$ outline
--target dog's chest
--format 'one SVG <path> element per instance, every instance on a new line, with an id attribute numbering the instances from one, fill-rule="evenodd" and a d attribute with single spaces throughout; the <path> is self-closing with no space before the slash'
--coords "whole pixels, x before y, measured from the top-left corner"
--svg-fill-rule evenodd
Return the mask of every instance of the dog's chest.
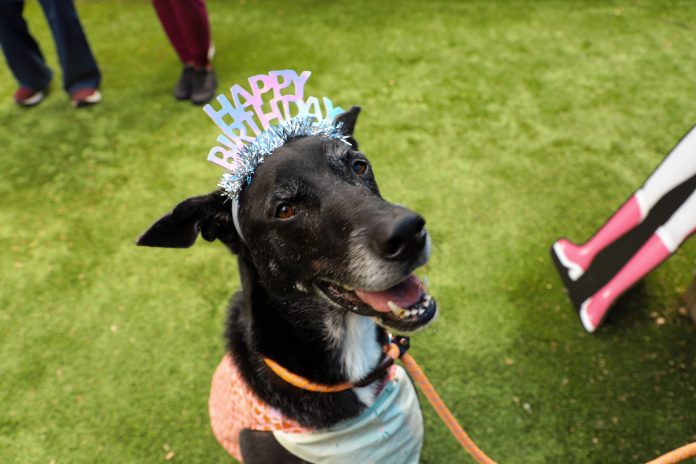
<path id="1" fill-rule="evenodd" d="M 377 337 L 377 326 L 371 319 L 355 314 L 349 313 L 342 322 L 341 327 L 335 327 L 333 336 L 338 338 L 336 345 L 340 350 L 341 367 L 348 380 L 355 382 L 361 380 L 377 366 L 380 360 L 382 353 Z M 376 393 L 374 384 L 366 387 L 353 389 L 357 396 L 367 407 L 374 403 Z"/>

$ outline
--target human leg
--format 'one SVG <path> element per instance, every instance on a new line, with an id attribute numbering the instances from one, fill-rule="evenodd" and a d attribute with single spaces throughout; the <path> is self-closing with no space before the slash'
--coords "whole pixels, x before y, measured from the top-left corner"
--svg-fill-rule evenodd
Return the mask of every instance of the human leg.
<path id="1" fill-rule="evenodd" d="M 591 239 L 581 245 L 577 245 L 565 239 L 561 239 L 555 243 L 553 248 L 559 260 L 568 270 L 569 277 L 573 280 L 577 280 L 589 267 L 596 256 L 599 252 L 642 222 L 652 208 L 665 194 L 691 177 L 696 173 L 696 126 L 683 138 L 647 180 L 644 185 L 633 194 Z"/>
<path id="2" fill-rule="evenodd" d="M 187 0 L 179 3 L 176 13 L 182 26 L 181 33 L 191 53 L 193 71 L 190 84 L 190 97 L 193 104 L 204 104 L 211 100 L 215 95 L 217 84 L 216 76 L 208 57 L 210 45 L 210 29 L 206 7 L 204 0 Z"/>
<path id="3" fill-rule="evenodd" d="M 183 64 L 193 64 L 193 53 L 189 48 L 189 44 L 181 30 L 185 27 L 185 23 L 180 22 L 179 8 L 179 4 L 185 2 L 174 0 L 153 0 L 153 4 L 159 20 L 169 41 Z"/>
<path id="4" fill-rule="evenodd" d="M 35 39 L 30 35 L 27 24 L 22 15 L 24 4 L 24 0 L 15 0 L 11 1 L 0 1 L 0 44 L 10 69 L 20 86 L 38 92 L 42 92 L 48 87 L 52 77 L 52 72 L 45 62 L 43 55 Z"/>
<path id="5" fill-rule="evenodd" d="M 188 46 L 181 33 L 181 26 L 177 13 L 176 15 L 177 2 L 174 0 L 153 0 L 153 5 L 163 28 L 171 44 L 175 50 L 180 60 L 184 66 L 181 74 L 174 88 L 173 93 L 177 100 L 182 100 L 189 99 L 191 94 L 191 85 L 194 73 L 193 63 L 193 55 Z"/>
<path id="6" fill-rule="evenodd" d="M 670 251 L 670 253 L 674 253 L 686 239 L 696 232 L 696 190 L 690 196 L 670 218 L 665 224 L 656 231 L 656 234 Z"/>
<path id="7" fill-rule="evenodd" d="M 184 66 L 182 73 L 174 89 L 174 96 L 178 99 L 189 99 L 196 104 L 202 104 L 208 102 L 215 94 L 217 83 L 216 77 L 209 60 L 210 42 L 210 27 L 206 8 L 204 0 L 152 0 L 166 34 Z"/>
<path id="8" fill-rule="evenodd" d="M 664 225 L 660 227 L 629 261 L 621 269 L 615 276 L 594 295 L 581 305 L 580 316 L 584 326 L 589 332 L 593 332 L 601 323 L 613 303 L 632 286 L 674 253 L 685 240 L 696 231 L 696 192 L 694 192 L 677 210 Z"/>
<path id="9" fill-rule="evenodd" d="M 85 35 L 76 10 L 72 0 L 40 0 L 54 37 L 57 51 L 63 72 L 64 89 L 71 95 L 83 89 L 98 89 L 101 77 L 97 64 Z"/>
<path id="10" fill-rule="evenodd" d="M 209 68 L 210 64 L 208 58 L 211 38 L 210 27 L 206 6 L 204 0 L 184 0 L 176 3 L 176 8 L 174 12 L 180 26 L 180 31 L 181 39 L 185 42 L 190 53 L 189 63 L 198 69 Z"/>

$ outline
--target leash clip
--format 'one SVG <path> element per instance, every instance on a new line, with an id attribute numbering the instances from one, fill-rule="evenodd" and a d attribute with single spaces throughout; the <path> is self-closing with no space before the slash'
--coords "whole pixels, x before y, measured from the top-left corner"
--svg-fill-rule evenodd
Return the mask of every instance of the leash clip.
<path id="1" fill-rule="evenodd" d="M 396 335 L 389 334 L 389 343 L 397 346 L 399 350 L 398 358 L 400 358 L 409 350 L 410 346 L 410 339 L 408 336 Z"/>

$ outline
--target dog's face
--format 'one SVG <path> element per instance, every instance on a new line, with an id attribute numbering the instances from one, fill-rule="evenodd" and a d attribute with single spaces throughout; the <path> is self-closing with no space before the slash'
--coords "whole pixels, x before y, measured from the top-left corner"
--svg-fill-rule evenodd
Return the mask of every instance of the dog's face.
<path id="1" fill-rule="evenodd" d="M 230 204 L 225 209 L 216 206 L 216 212 L 196 225 L 206 239 L 227 237 L 232 249 L 244 247 L 267 290 L 280 295 L 295 292 L 314 293 L 326 301 L 328 310 L 346 310 L 377 319 L 381 324 L 400 331 L 413 331 L 426 325 L 436 315 L 436 304 L 412 272 L 427 262 L 430 251 L 430 243 L 423 218 L 403 207 L 382 200 L 370 163 L 351 138 L 352 145 L 325 137 L 305 137 L 289 141 L 278 149 L 257 168 L 252 183 L 244 188 L 239 199 L 238 220 L 243 239 L 236 232 L 229 216 Z M 354 109 L 340 117 L 351 137 L 358 109 Z M 147 241 L 149 230 L 140 240 L 139 244 L 158 245 Z"/>

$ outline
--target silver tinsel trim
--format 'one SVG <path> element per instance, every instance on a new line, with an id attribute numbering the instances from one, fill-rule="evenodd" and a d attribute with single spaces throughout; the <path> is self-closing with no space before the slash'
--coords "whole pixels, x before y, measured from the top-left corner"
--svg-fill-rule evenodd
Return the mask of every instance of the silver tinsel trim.
<path id="1" fill-rule="evenodd" d="M 252 142 L 240 149 L 235 157 L 237 166 L 233 172 L 224 173 L 218 185 L 230 199 L 236 200 L 244 186 L 251 183 L 256 168 L 275 150 L 293 138 L 313 136 L 322 136 L 336 139 L 348 144 L 347 137 L 341 131 L 342 123 L 327 119 L 316 121 L 314 117 L 299 116 L 270 127 L 257 136 Z"/>

